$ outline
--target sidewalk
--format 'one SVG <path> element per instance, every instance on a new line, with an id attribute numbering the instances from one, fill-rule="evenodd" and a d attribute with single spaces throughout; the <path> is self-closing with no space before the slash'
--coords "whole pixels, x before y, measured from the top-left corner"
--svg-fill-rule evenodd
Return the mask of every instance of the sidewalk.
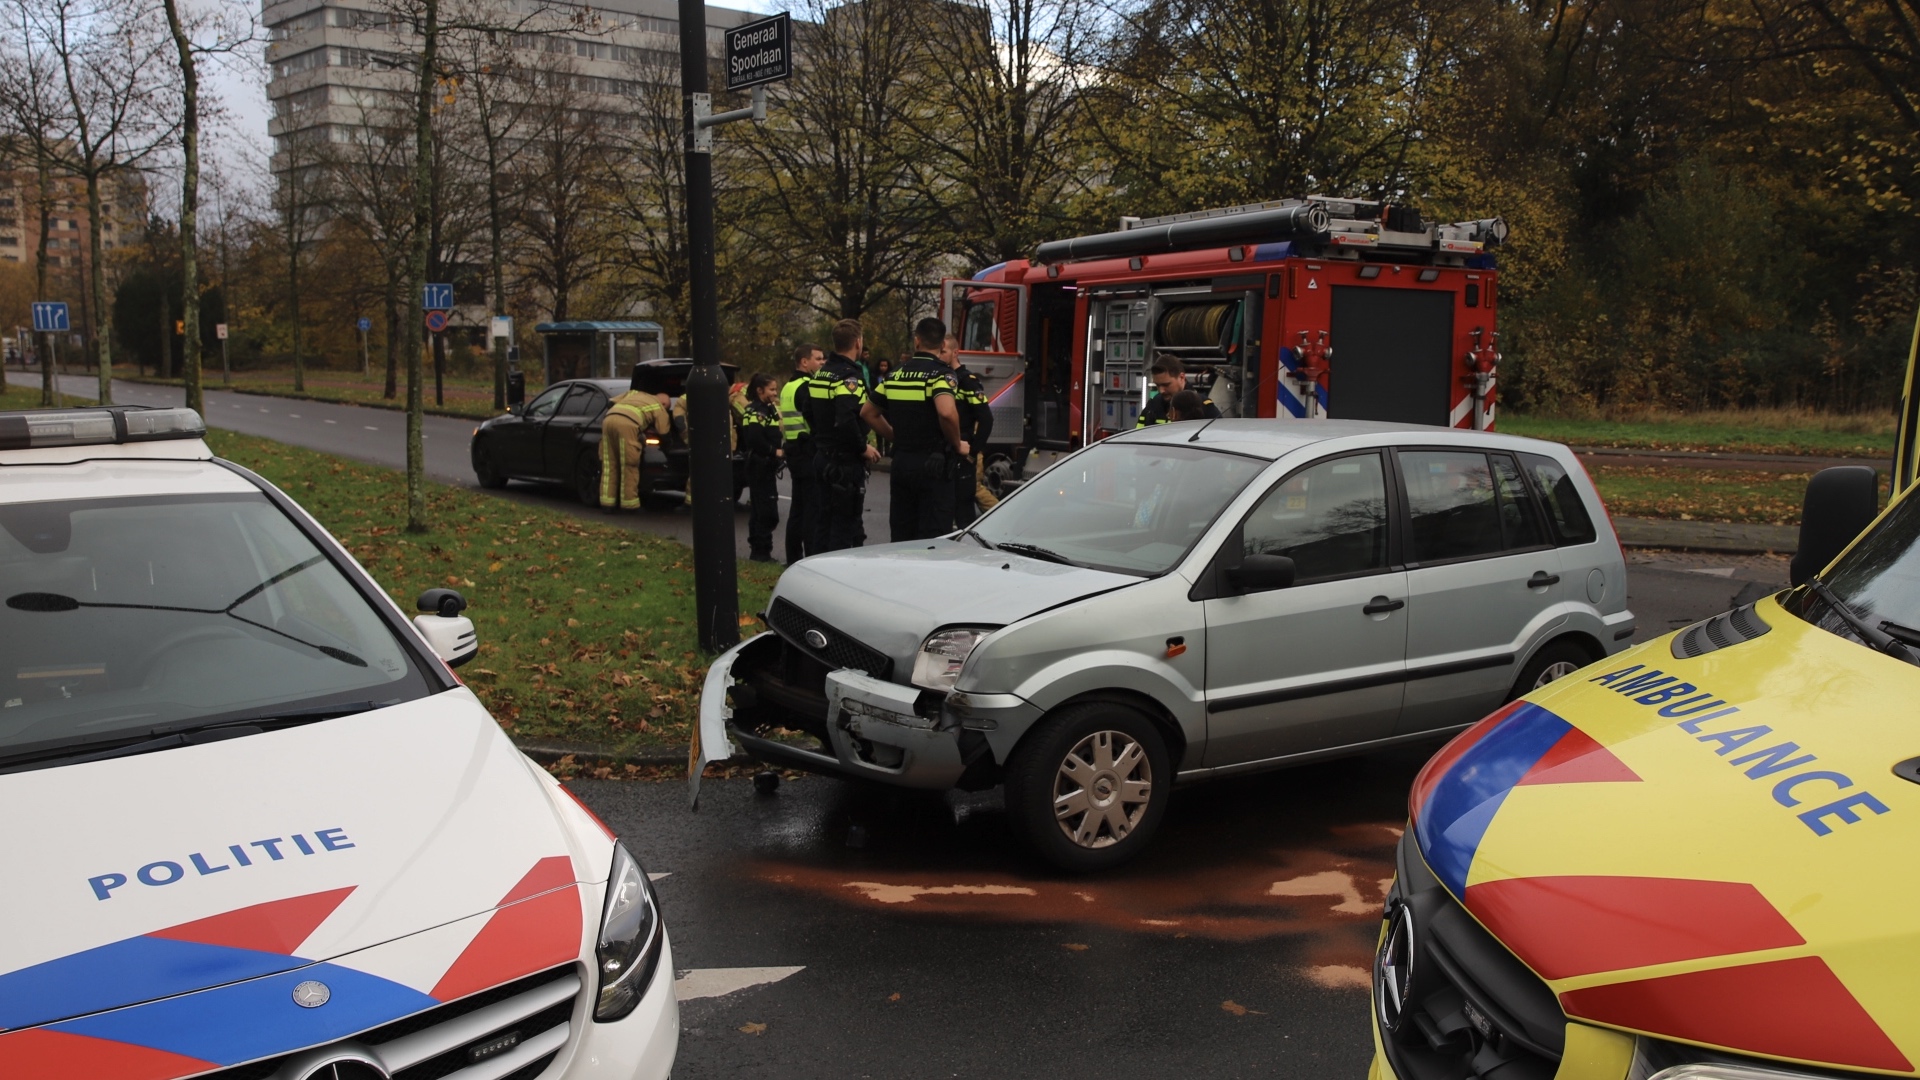
<path id="1" fill-rule="evenodd" d="M 1773 553 L 1790 554 L 1797 550 L 1798 526 L 1722 523 L 1624 517 L 1614 517 L 1612 521 L 1623 547 L 1743 554 Z"/>

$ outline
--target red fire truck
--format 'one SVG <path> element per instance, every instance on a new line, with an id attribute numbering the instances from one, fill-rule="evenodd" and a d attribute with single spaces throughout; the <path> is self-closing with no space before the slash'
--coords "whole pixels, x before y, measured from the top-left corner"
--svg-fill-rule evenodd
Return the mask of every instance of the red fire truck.
<path id="1" fill-rule="evenodd" d="M 1201 390 L 1229 417 L 1369 419 L 1488 429 L 1495 419 L 1497 274 L 1489 251 L 1506 238 L 1500 218 L 1449 224 L 1425 223 L 1413 209 L 1372 201 L 1313 197 L 1124 222 L 1123 230 L 1041 244 L 1033 261 L 1013 260 L 943 284 L 944 318 L 961 338 L 963 361 L 984 380 L 996 414 L 989 452 L 999 470 L 1017 476 L 1032 449 L 1067 450 L 1132 427 L 1152 391 L 1149 370 L 1158 354 L 1178 356 L 1189 373 L 1189 387 Z"/>

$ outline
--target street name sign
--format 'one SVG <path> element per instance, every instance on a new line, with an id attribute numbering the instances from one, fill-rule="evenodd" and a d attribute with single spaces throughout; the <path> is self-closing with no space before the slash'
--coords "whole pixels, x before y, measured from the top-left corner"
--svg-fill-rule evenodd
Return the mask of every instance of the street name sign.
<path id="1" fill-rule="evenodd" d="M 736 91 L 767 83 L 785 80 L 792 76 L 791 20 L 788 14 L 783 13 L 724 31 L 726 90 Z"/>
<path id="2" fill-rule="evenodd" d="M 423 286 L 423 308 L 428 311 L 446 311 L 453 309 L 453 285 L 449 283 L 428 283 Z"/>
<path id="3" fill-rule="evenodd" d="M 32 311 L 33 328 L 37 332 L 70 332 L 68 304 L 64 302 L 35 302 L 31 305 Z"/>

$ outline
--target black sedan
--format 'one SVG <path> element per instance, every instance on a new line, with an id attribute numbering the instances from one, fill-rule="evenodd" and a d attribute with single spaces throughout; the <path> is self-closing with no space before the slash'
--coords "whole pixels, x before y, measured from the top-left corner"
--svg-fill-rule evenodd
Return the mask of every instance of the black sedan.
<path id="1" fill-rule="evenodd" d="M 599 448 L 601 419 L 612 399 L 629 390 L 627 379 L 577 379 L 554 383 L 525 405 L 516 404 L 508 414 L 489 419 L 474 430 L 469 453 L 478 484 L 486 488 L 503 488 L 510 479 L 562 484 L 586 505 L 598 506 L 600 473 Z M 642 502 L 650 507 L 667 508 L 683 504 L 689 460 L 681 422 L 676 421 L 674 432 L 663 437 L 648 433 L 641 464 Z M 687 361 L 648 361 L 648 367 L 659 366 L 663 390 L 676 397 L 683 393 Z M 736 453 L 733 472 L 736 499 L 744 484 L 744 464 Z M 727 373 L 731 380 L 736 370 L 728 366 Z"/>

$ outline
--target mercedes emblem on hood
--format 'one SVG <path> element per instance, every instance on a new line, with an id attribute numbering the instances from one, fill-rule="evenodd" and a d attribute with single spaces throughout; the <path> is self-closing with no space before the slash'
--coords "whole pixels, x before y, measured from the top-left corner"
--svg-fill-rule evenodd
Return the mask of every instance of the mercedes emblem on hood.
<path id="1" fill-rule="evenodd" d="M 1388 916 L 1388 930 L 1376 956 L 1374 978 L 1376 1005 L 1381 1026 L 1389 1033 L 1397 1032 L 1403 1023 L 1413 987 L 1413 966 L 1415 954 L 1415 927 L 1410 907 L 1403 902 L 1394 905 Z"/>
<path id="2" fill-rule="evenodd" d="M 330 988 L 325 983 L 315 980 L 305 980 L 293 987 L 292 995 L 294 1002 L 302 1008 L 316 1008 L 324 1005 L 330 1000 L 331 994 Z"/>

